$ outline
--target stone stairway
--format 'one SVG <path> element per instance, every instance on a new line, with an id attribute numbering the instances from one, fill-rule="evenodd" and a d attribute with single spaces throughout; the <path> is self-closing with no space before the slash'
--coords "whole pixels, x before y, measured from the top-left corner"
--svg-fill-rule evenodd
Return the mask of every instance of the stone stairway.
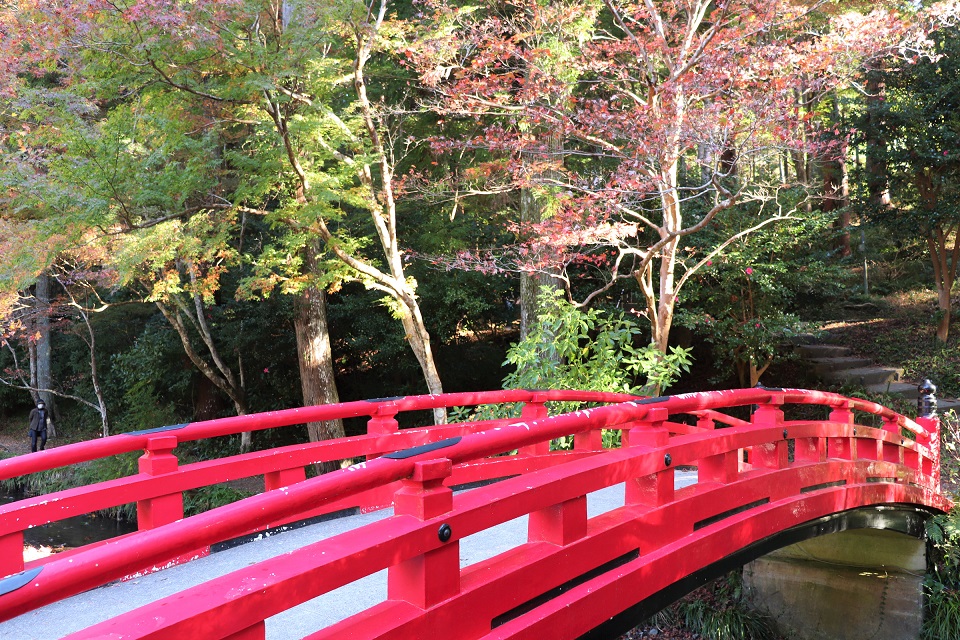
<path id="1" fill-rule="evenodd" d="M 918 396 L 919 381 L 915 382 L 903 380 L 903 369 L 875 365 L 871 359 L 854 354 L 850 348 L 836 345 L 817 343 L 796 345 L 796 350 L 801 359 L 805 361 L 818 378 L 833 384 L 848 384 L 862 387 L 873 393 L 882 393 L 899 396 L 915 402 Z M 938 411 L 942 413 L 952 410 L 960 412 L 960 400 L 943 398 L 938 397 Z"/>

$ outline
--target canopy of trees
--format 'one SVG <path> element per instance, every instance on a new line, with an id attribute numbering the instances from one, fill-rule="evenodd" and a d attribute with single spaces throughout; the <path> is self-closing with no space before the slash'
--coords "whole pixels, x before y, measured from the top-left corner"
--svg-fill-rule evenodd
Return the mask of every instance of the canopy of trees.
<path id="1" fill-rule="evenodd" d="M 634 315 L 623 350 L 652 359 L 622 383 L 632 389 L 659 382 L 641 377 L 669 360 L 677 323 L 690 327 L 747 385 L 759 382 L 785 332 L 801 330 L 795 313 L 803 301 L 840 293 L 822 284 L 830 269 L 850 262 L 850 225 L 878 220 L 898 234 L 910 225 L 927 239 L 947 333 L 956 260 L 957 62 L 956 3 L 853 2 L 836 0 L 709 0 L 440 2 L 254 0 L 128 1 L 24 0 L 0 5 L 0 383 L 0 411 L 14 410 L 39 397 L 58 405 L 66 429 L 95 425 L 102 435 L 172 422 L 344 399 L 481 388 L 525 377 L 498 369 L 523 311 L 524 334 L 547 335 L 536 324 L 538 298 L 591 310 Z M 308 425 L 311 439 L 337 437 L 346 428 L 340 423 Z"/>

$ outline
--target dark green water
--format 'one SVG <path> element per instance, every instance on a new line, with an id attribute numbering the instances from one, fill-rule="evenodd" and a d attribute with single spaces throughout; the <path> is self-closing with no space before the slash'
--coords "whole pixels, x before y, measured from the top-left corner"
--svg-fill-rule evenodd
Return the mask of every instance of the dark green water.
<path id="1" fill-rule="evenodd" d="M 46 546 L 56 549 L 77 547 L 125 534 L 136 530 L 136 524 L 94 515 L 83 515 L 29 529 L 24 532 L 24 544 L 35 547 Z M 0 494 L 0 504 L 7 504 L 20 499 L 24 496 Z"/>

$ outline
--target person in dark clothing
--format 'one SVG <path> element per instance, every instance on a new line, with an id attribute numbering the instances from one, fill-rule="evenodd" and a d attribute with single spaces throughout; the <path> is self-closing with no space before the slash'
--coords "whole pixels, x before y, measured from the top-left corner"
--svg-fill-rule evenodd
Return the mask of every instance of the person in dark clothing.
<path id="1" fill-rule="evenodd" d="M 45 444 L 47 440 L 47 432 L 48 416 L 44 401 L 40 400 L 37 404 L 36 408 L 32 409 L 29 415 L 29 433 L 31 441 L 31 452 L 37 452 L 37 440 L 40 439 L 39 450 L 44 450 Z"/>

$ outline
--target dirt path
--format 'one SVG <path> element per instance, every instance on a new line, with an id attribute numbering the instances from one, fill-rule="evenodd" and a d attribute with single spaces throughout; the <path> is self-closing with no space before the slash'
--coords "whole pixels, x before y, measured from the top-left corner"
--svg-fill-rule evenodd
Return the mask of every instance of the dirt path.
<path id="1" fill-rule="evenodd" d="M 26 428 L 24 429 L 22 437 L 18 438 L 11 434 L 6 432 L 0 432 L 0 452 L 9 455 L 22 455 L 30 452 L 30 443 Z M 47 445 L 48 448 L 56 445 L 53 440 L 48 440 Z"/>

